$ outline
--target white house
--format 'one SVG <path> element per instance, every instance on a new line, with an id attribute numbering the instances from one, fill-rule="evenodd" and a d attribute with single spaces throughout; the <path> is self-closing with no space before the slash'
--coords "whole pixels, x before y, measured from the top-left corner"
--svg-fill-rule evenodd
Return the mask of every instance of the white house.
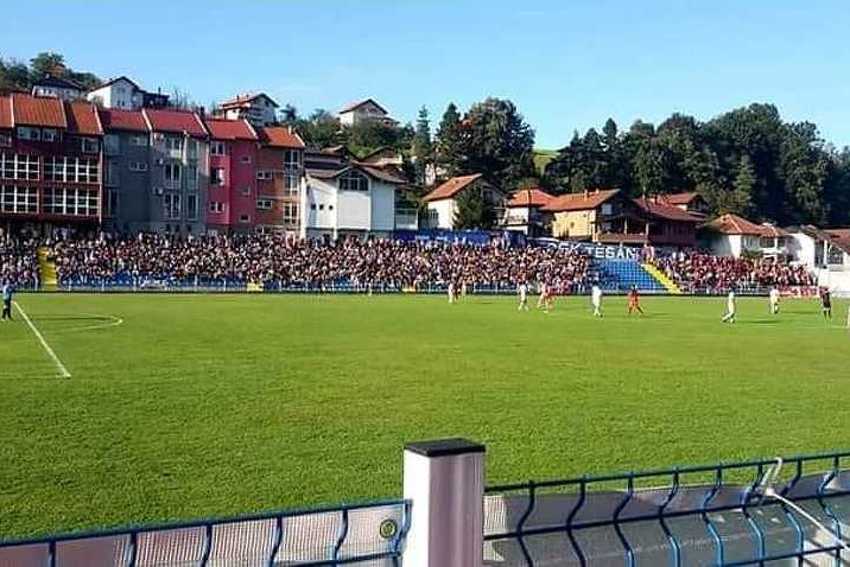
<path id="1" fill-rule="evenodd" d="M 395 125 L 397 122 L 389 116 L 388 111 L 373 99 L 369 98 L 351 103 L 339 110 L 337 114 L 340 124 L 344 126 L 352 126 L 367 121 L 379 121 L 388 125 Z"/>
<path id="2" fill-rule="evenodd" d="M 151 93 L 146 91 L 126 76 L 121 76 L 110 80 L 85 94 L 87 99 L 109 109 L 137 110 L 143 108 L 161 108 L 167 106 L 169 96 L 161 93 Z"/>
<path id="3" fill-rule="evenodd" d="M 738 258 L 749 253 L 762 255 L 763 257 L 786 258 L 790 256 L 789 247 L 790 235 L 782 229 L 769 224 L 757 224 L 734 214 L 725 214 L 712 221 L 705 226 L 708 237 L 709 244 L 713 254 L 720 256 L 732 256 Z"/>
<path id="4" fill-rule="evenodd" d="M 446 181 L 427 194 L 423 199 L 427 205 L 428 213 L 428 228 L 453 229 L 458 208 L 457 198 L 463 191 L 478 190 L 482 192 L 482 196 L 492 204 L 496 210 L 496 218 L 499 219 L 503 213 L 502 209 L 505 196 L 498 190 L 484 180 L 481 174 L 473 174 L 451 178 Z"/>
<path id="5" fill-rule="evenodd" d="M 46 74 L 44 77 L 33 83 L 31 94 L 35 96 L 49 97 L 58 98 L 67 101 L 72 101 L 82 98 L 83 92 L 83 88 L 76 82 Z"/>
<path id="6" fill-rule="evenodd" d="M 257 127 L 269 126 L 277 123 L 277 109 L 279 105 L 265 93 L 246 93 L 221 103 L 218 107 L 217 114 L 231 120 L 239 120 L 244 119 Z"/>
<path id="7" fill-rule="evenodd" d="M 505 213 L 501 221 L 501 226 L 507 230 L 519 231 L 531 237 L 549 235 L 547 228 L 552 219 L 552 214 L 541 209 L 552 202 L 555 197 L 538 188 L 518 189 L 505 206 Z"/>
<path id="8" fill-rule="evenodd" d="M 302 191 L 301 214 L 301 237 L 313 239 L 319 238 L 332 239 L 354 235 L 362 237 L 369 235 L 386 236 L 396 228 L 396 189 L 406 181 L 377 168 L 356 164 L 348 164 L 339 169 L 306 169 L 306 188 Z"/>

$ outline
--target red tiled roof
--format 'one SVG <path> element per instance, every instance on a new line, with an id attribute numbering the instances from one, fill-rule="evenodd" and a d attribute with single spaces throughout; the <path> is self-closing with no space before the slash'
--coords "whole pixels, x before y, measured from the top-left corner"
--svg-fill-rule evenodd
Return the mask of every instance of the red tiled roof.
<path id="1" fill-rule="evenodd" d="M 640 209 L 651 216 L 659 217 L 667 220 L 700 223 L 702 219 L 698 218 L 683 210 L 675 206 L 662 202 L 657 202 L 650 199 L 642 198 L 632 199 Z"/>
<path id="2" fill-rule="evenodd" d="M 388 114 L 388 111 L 381 105 L 371 98 L 361 100 L 352 102 L 347 104 L 341 108 L 338 112 L 340 114 L 352 111 L 370 102 L 379 108 L 384 114 Z"/>
<path id="3" fill-rule="evenodd" d="M 716 232 L 729 235 L 746 235 L 772 237 L 788 236 L 787 232 L 780 228 L 767 224 L 762 225 L 754 223 L 735 214 L 725 214 L 704 225 L 708 228 Z"/>
<path id="4" fill-rule="evenodd" d="M 677 193 L 664 195 L 660 197 L 670 205 L 687 205 L 700 196 L 698 192 L 680 192 L 682 193 Z"/>
<path id="5" fill-rule="evenodd" d="M 145 115 L 153 131 L 180 133 L 184 133 L 194 137 L 207 137 L 207 132 L 201 121 L 200 117 L 196 113 L 192 112 L 173 110 L 153 109 L 147 108 L 142 111 Z"/>
<path id="6" fill-rule="evenodd" d="M 0 128 L 7 128 L 11 129 L 13 126 L 11 106 L 11 97 L 7 96 L 0 96 Z"/>
<path id="7" fill-rule="evenodd" d="M 144 132 L 148 132 L 148 127 L 144 117 L 141 111 L 134 111 L 114 109 L 100 109 L 99 113 L 102 125 L 105 131 L 114 130 L 122 130 Z"/>
<path id="8" fill-rule="evenodd" d="M 468 186 L 482 177 L 481 173 L 469 175 L 454 177 L 443 183 L 430 192 L 424 197 L 424 201 L 427 202 L 451 198 Z"/>
<path id="9" fill-rule="evenodd" d="M 222 109 L 242 108 L 249 107 L 253 101 L 259 98 L 266 98 L 272 103 L 274 107 L 280 106 L 270 97 L 264 93 L 247 93 L 242 95 L 238 95 L 232 99 L 224 101 L 217 106 Z"/>
<path id="10" fill-rule="evenodd" d="M 507 207 L 541 207 L 549 204 L 555 197 L 537 188 L 521 189 L 516 191 L 510 201 L 507 203 Z"/>
<path id="11" fill-rule="evenodd" d="M 96 106 L 87 102 L 65 102 L 66 115 L 68 119 L 68 131 L 74 133 L 85 135 L 103 135 L 103 129 L 98 115 Z"/>
<path id="12" fill-rule="evenodd" d="M 14 125 L 26 125 L 59 128 L 67 128 L 67 121 L 61 99 L 49 97 L 37 97 L 22 93 L 11 93 L 13 119 Z"/>
<path id="13" fill-rule="evenodd" d="M 256 141 L 258 137 L 246 120 L 229 120 L 206 118 L 205 123 L 210 133 L 211 138 L 221 140 L 249 140 Z"/>
<path id="14" fill-rule="evenodd" d="M 589 210 L 597 208 L 610 199 L 620 193 L 620 189 L 598 190 L 586 192 L 565 194 L 555 198 L 547 205 L 542 208 L 542 210 L 553 212 L 559 212 L 585 210 Z"/>
<path id="15" fill-rule="evenodd" d="M 264 145 L 272 147 L 300 149 L 304 148 L 305 144 L 298 134 L 286 127 L 276 126 L 278 127 L 263 127 L 258 130 L 259 138 Z"/>

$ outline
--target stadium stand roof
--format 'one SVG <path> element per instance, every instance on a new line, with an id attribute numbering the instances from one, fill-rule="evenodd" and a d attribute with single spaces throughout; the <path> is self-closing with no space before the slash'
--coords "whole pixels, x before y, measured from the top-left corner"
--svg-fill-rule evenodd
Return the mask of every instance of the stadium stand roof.
<path id="1" fill-rule="evenodd" d="M 477 173 L 475 174 L 454 177 L 446 181 L 427 194 L 423 199 L 426 202 L 452 198 L 461 191 L 476 181 L 482 178 L 482 174 Z"/>
<path id="2" fill-rule="evenodd" d="M 532 188 L 530 189 L 520 189 L 514 192 L 513 196 L 507 204 L 508 207 L 542 207 L 547 205 L 555 199 L 554 196 L 538 188 Z"/>
<path id="3" fill-rule="evenodd" d="M 587 191 L 579 193 L 571 193 L 557 197 L 541 209 L 546 211 L 557 212 L 575 211 L 595 209 L 620 193 L 620 189 L 613 189 L 603 190 L 598 189 L 591 191 Z"/>

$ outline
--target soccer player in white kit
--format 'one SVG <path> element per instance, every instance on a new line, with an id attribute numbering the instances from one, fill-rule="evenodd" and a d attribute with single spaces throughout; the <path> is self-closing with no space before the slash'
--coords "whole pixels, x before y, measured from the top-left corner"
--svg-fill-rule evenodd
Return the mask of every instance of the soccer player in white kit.
<path id="1" fill-rule="evenodd" d="M 780 294 L 778 289 L 774 285 L 771 289 L 769 293 L 769 297 L 770 313 L 773 315 L 778 315 L 779 311 Z"/>
<path id="2" fill-rule="evenodd" d="M 736 315 L 736 296 L 734 290 L 730 290 L 727 296 L 727 311 L 721 321 L 734 323 Z"/>
<path id="3" fill-rule="evenodd" d="M 541 281 L 538 285 L 539 293 L 539 298 L 537 304 L 537 309 L 544 309 L 547 299 L 547 290 L 546 283 Z"/>
<path id="4" fill-rule="evenodd" d="M 603 316 L 601 307 L 602 301 L 602 291 L 598 284 L 593 284 L 591 292 L 591 300 L 593 308 L 593 315 L 600 318 Z"/>
<path id="5" fill-rule="evenodd" d="M 518 292 L 519 300 L 518 311 L 529 311 L 528 300 L 528 284 L 524 281 L 518 285 Z"/>
<path id="6" fill-rule="evenodd" d="M 455 285 L 453 281 L 449 282 L 447 290 L 448 296 L 448 301 L 451 305 L 452 304 L 456 302 L 456 294 Z"/>

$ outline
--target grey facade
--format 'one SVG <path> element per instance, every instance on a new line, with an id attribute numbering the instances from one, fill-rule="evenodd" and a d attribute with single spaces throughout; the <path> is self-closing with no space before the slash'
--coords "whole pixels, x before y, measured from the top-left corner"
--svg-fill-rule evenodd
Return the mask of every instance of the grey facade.
<path id="1" fill-rule="evenodd" d="M 154 131 L 151 136 L 150 199 L 148 205 L 149 231 L 182 234 L 203 234 L 206 228 L 205 223 L 207 198 L 209 182 L 209 145 L 208 140 L 183 134 L 159 132 Z"/>
<path id="2" fill-rule="evenodd" d="M 103 223 L 106 230 L 115 232 L 130 233 L 150 231 L 151 187 L 151 154 L 150 133 L 126 130 L 112 130 L 104 137 L 104 210 Z"/>

